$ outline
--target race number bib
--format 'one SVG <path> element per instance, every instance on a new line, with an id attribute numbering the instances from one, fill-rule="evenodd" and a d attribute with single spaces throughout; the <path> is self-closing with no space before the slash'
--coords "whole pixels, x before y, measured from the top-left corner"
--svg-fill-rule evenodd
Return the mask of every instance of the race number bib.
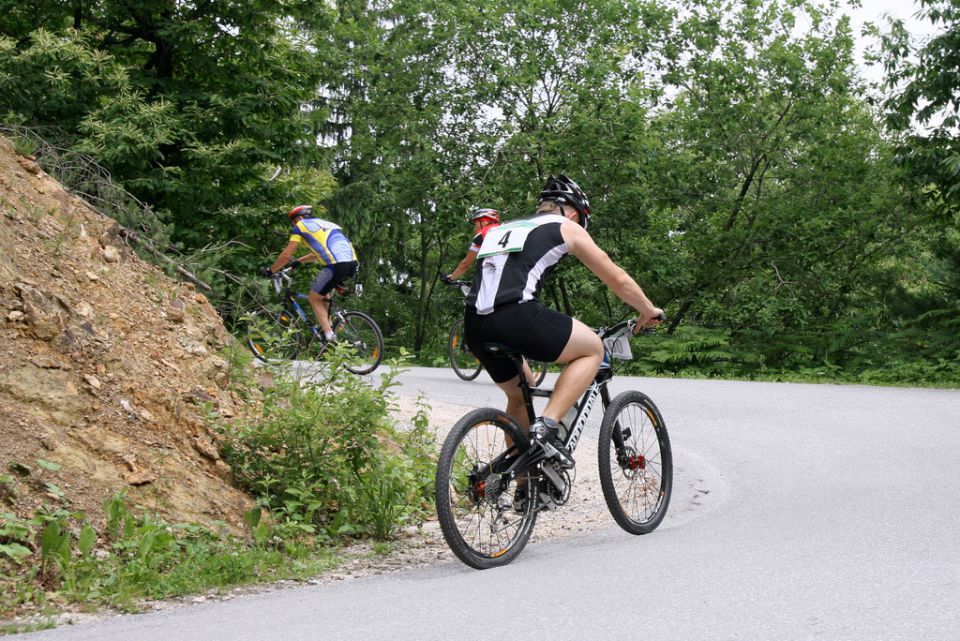
<path id="1" fill-rule="evenodd" d="M 501 225 L 487 232 L 479 251 L 478 258 L 482 258 L 507 253 L 522 251 L 528 235 L 538 226 L 530 221 L 516 221 Z"/>

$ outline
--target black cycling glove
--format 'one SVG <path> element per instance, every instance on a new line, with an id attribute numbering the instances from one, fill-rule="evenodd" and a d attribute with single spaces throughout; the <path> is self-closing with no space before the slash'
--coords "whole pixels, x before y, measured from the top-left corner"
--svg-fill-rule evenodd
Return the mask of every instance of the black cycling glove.
<path id="1" fill-rule="evenodd" d="M 289 268 L 294 269 L 298 268 L 301 264 L 302 264 L 300 260 L 294 259 L 290 261 L 289 261 L 287 265 Z"/>
<path id="2" fill-rule="evenodd" d="M 445 274 L 441 274 L 440 276 L 440 280 L 446 284 L 451 284 L 452 280 L 449 275 Z"/>
<path id="3" fill-rule="evenodd" d="M 270 266 L 264 266 L 259 269 L 261 275 L 267 278 L 271 278 L 275 275 L 272 271 Z"/>

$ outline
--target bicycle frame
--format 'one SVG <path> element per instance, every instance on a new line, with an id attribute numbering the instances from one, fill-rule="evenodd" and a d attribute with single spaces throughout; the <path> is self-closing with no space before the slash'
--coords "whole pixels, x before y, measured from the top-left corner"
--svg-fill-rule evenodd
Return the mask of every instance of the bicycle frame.
<path id="1" fill-rule="evenodd" d="M 298 301 L 298 299 L 307 300 L 309 306 L 309 295 L 291 290 L 292 278 L 285 269 L 278 273 L 282 275 L 282 279 L 277 279 L 273 281 L 275 291 L 281 298 L 283 304 L 311 329 L 314 336 L 320 336 L 320 330 L 316 322 L 312 321 L 305 309 Z M 332 297 L 328 301 L 330 322 L 333 323 L 334 319 L 339 318 L 341 312 L 336 306 Z"/>
<path id="2" fill-rule="evenodd" d="M 314 334 L 318 334 L 318 330 L 315 324 L 311 321 L 304 308 L 297 300 L 297 298 L 307 299 L 306 295 L 294 292 L 288 292 L 284 299 L 284 301 L 288 310 L 294 312 L 297 317 L 309 327 L 311 327 Z"/>
<path id="3" fill-rule="evenodd" d="M 602 366 L 580 400 L 576 417 L 565 438 L 564 445 L 572 453 L 575 449 L 598 398 L 600 401 L 605 412 L 611 401 L 607 384 L 613 377 L 612 367 Z M 533 402 L 534 397 L 550 398 L 554 389 L 537 388 L 531 387 L 522 374 L 522 356 L 517 352 L 510 350 L 507 355 L 521 374 L 518 381 L 529 420 L 531 424 L 537 417 Z M 500 462 L 509 462 L 509 468 L 503 471 L 513 475 L 533 467 L 547 458 L 547 454 L 539 449 L 529 449 L 529 440 L 525 440 L 523 450 L 520 455 L 510 460 L 510 450 L 504 453 Z M 626 320 L 610 328 L 600 328 L 597 332 L 602 339 L 611 338 L 623 335 L 632 330 L 635 324 L 635 320 Z M 548 466 L 544 466 L 544 473 L 550 477 L 554 477 Z M 617 447 L 623 447 L 622 442 L 618 442 Z M 559 482 L 558 478 L 550 478 L 555 482 Z"/>
<path id="4" fill-rule="evenodd" d="M 564 444 L 570 452 L 574 451 L 595 404 L 599 397 L 604 411 L 609 405 L 611 400 L 607 383 L 613 376 L 612 368 L 608 366 L 602 366 L 578 403 L 578 411 L 572 425 L 568 427 L 568 431 Z M 519 378 L 519 385 L 521 389 L 528 418 L 531 423 L 537 418 L 533 402 L 534 397 L 548 398 L 552 396 L 553 389 L 531 388 L 522 374 Z M 603 327 L 597 332 L 602 339 L 609 338 L 625 334 L 633 328 L 635 321 L 629 320 L 620 323 L 608 329 Z M 520 373 L 522 371 L 522 361 L 518 360 L 519 355 L 514 353 L 509 356 Z"/>

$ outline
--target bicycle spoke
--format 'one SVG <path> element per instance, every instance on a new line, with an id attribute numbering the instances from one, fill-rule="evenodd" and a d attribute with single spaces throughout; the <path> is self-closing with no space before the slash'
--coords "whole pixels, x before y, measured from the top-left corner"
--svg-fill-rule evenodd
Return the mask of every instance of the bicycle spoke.
<path id="1" fill-rule="evenodd" d="M 474 567 L 482 568 L 505 564 L 523 548 L 530 535 L 537 514 L 530 508 L 516 513 L 514 506 L 516 482 L 505 475 L 504 468 L 500 463 L 508 451 L 515 451 L 508 443 L 507 436 L 498 411 L 489 410 L 475 410 L 472 415 L 486 412 L 489 417 L 466 423 L 462 420 L 451 432 L 443 449 L 437 475 L 437 509 L 444 535 L 454 552 L 463 560 Z"/>
<path id="2" fill-rule="evenodd" d="M 383 357 L 383 337 L 375 322 L 368 316 L 360 312 L 352 311 L 348 312 L 338 312 L 338 318 L 335 327 L 338 342 L 345 344 L 353 350 L 353 354 L 347 365 L 347 369 L 356 374 L 369 374 L 379 365 Z"/>
<path id="3" fill-rule="evenodd" d="M 627 392 L 612 401 L 601 427 L 601 442 L 600 455 L 601 481 L 608 506 L 620 526 L 635 534 L 646 533 L 655 528 L 663 518 L 668 504 L 672 475 L 672 460 L 669 449 L 669 441 L 650 400 L 638 392 Z"/>

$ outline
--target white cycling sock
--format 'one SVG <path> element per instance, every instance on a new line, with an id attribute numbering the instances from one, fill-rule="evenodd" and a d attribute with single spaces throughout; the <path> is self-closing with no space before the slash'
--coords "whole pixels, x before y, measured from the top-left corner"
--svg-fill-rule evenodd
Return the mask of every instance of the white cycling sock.
<path id="1" fill-rule="evenodd" d="M 330 332 L 325 332 L 324 336 L 327 341 L 333 340 L 336 334 L 332 331 L 328 331 Z"/>

